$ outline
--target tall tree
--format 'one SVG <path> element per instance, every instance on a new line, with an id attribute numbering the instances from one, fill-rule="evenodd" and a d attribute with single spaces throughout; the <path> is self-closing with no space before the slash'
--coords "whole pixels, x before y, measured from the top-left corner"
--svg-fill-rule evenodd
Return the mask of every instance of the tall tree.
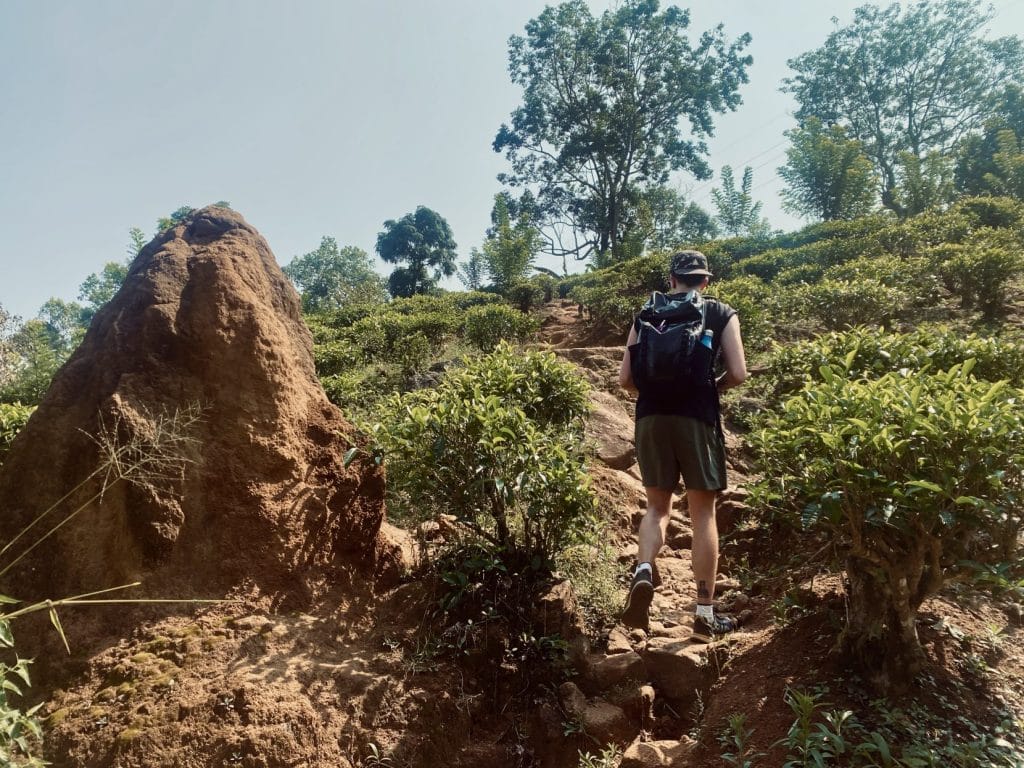
<path id="1" fill-rule="evenodd" d="M 595 254 L 605 261 L 628 235 L 629 207 L 647 186 L 664 184 L 672 171 L 686 171 L 701 179 L 710 177 L 705 138 L 713 134 L 713 114 L 735 109 L 751 58 L 741 54 L 751 39 L 745 34 L 728 43 L 721 25 L 701 35 L 694 45 L 688 39 L 689 12 L 672 5 L 659 12 L 658 0 L 626 0 L 596 19 L 584 0 L 573 0 L 548 8 L 526 24 L 526 37 L 512 36 L 509 45 L 509 69 L 512 81 L 523 88 L 523 102 L 496 134 L 493 150 L 505 153 L 513 170 L 498 177 L 504 184 L 535 189 L 550 253 L 583 259 Z M 682 121 L 689 122 L 689 136 L 683 136 Z"/>
<path id="2" fill-rule="evenodd" d="M 958 192 L 971 195 L 990 194 L 1010 194 L 1024 199 L 1024 194 L 1013 181 L 1014 169 L 1024 158 L 1020 157 L 1024 143 L 1024 89 L 1017 85 L 1010 85 L 1004 92 L 995 113 L 985 124 L 983 131 L 968 137 L 961 143 L 956 156 L 955 185 Z"/>
<path id="3" fill-rule="evenodd" d="M 992 11 L 982 10 L 980 0 L 922 0 L 904 10 L 896 3 L 884 9 L 869 4 L 856 9 L 853 24 L 834 30 L 822 46 L 788 61 L 796 75 L 784 81 L 783 90 L 793 94 L 800 106 L 795 116 L 801 120 L 818 116 L 826 125 L 843 124 L 851 137 L 860 140 L 881 176 L 881 204 L 901 215 L 906 214 L 897 194 L 902 152 L 922 160 L 931 152 L 947 153 L 964 136 L 980 127 L 991 113 L 995 98 L 1009 82 L 1019 81 L 1024 70 L 1024 50 L 1018 37 L 983 40 L 981 30 L 992 17 Z"/>
<path id="4" fill-rule="evenodd" d="M 457 269 L 457 277 L 467 290 L 476 291 L 480 289 L 484 286 L 486 278 L 486 265 L 484 255 L 479 249 L 473 248 L 467 261 L 458 264 Z"/>
<path id="5" fill-rule="evenodd" d="M 872 164 L 859 141 L 847 137 L 845 129 L 840 125 L 824 126 L 818 118 L 810 117 L 800 127 L 786 132 L 791 144 L 787 151 L 787 164 L 777 170 L 787 185 L 782 194 L 785 209 L 802 217 L 826 220 L 847 219 L 865 214 L 870 210 L 877 196 L 877 178 Z"/>
<path id="6" fill-rule="evenodd" d="M 389 278 L 389 290 L 394 297 L 424 293 L 434 287 L 441 277 L 454 275 L 456 265 L 456 243 L 448 223 L 439 213 L 420 205 L 414 212 L 396 220 L 384 221 L 384 230 L 377 235 L 376 251 L 385 262 L 408 265 L 396 269 Z"/>
<path id="7" fill-rule="evenodd" d="M 99 273 L 91 273 L 80 286 L 79 290 L 78 299 L 86 303 L 81 309 L 81 322 L 84 327 L 88 326 L 97 310 L 109 301 L 116 293 L 124 282 L 128 273 L 129 263 L 107 262 Z"/>
<path id="8" fill-rule="evenodd" d="M 286 275 L 298 288 L 302 297 L 303 309 L 307 312 L 316 312 L 340 307 L 350 303 L 383 301 L 386 297 L 383 279 L 375 272 L 371 258 L 366 252 L 355 246 L 339 247 L 335 237 L 323 236 L 319 247 L 315 250 L 293 259 L 283 270 Z"/>
<path id="9" fill-rule="evenodd" d="M 954 184 L 954 165 L 951 158 L 937 151 L 933 151 L 920 158 L 910 152 L 902 153 L 895 199 L 901 211 L 906 215 L 914 216 L 931 208 L 944 205 L 952 201 L 955 195 Z"/>
<path id="10" fill-rule="evenodd" d="M 766 236 L 771 229 L 766 220 L 759 215 L 763 204 L 754 201 L 751 194 L 752 184 L 752 170 L 749 166 L 745 168 L 740 188 L 737 189 L 732 168 L 727 165 L 722 168 L 720 175 L 722 186 L 712 190 L 711 194 L 718 213 L 717 223 L 721 232 L 727 236 Z"/>
<path id="11" fill-rule="evenodd" d="M 483 259 L 488 275 L 496 288 L 503 292 L 527 277 L 535 257 L 541 247 L 541 236 L 532 218 L 532 209 L 522 206 L 514 222 L 510 213 L 507 195 L 497 194 L 494 199 L 492 218 L 494 224 L 482 246 Z"/>
<path id="12" fill-rule="evenodd" d="M 717 237 L 718 229 L 711 214 L 696 203 L 687 199 L 669 185 L 659 185 L 646 188 L 631 208 L 632 215 L 636 217 L 636 223 L 630 227 L 643 241 L 645 247 L 657 249 L 671 249 L 703 242 Z"/>

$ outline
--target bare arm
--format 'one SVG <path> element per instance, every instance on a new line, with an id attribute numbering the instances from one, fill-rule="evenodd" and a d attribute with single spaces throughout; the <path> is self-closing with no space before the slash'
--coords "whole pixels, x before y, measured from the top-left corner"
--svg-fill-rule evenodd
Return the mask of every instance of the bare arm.
<path id="1" fill-rule="evenodd" d="M 631 369 L 631 357 L 629 347 L 637 342 L 637 333 L 634 326 L 630 331 L 620 366 L 619 377 L 619 386 L 634 394 L 638 391 L 632 378 Z"/>
<path id="2" fill-rule="evenodd" d="M 733 315 L 723 331 L 720 345 L 725 371 L 717 380 L 719 390 L 725 390 L 742 384 L 747 379 L 747 371 L 738 315 Z"/>

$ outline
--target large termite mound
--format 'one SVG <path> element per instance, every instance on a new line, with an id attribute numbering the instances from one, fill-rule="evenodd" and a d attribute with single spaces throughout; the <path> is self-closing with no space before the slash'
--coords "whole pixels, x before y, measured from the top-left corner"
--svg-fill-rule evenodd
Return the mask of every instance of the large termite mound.
<path id="1" fill-rule="evenodd" d="M 59 598 L 140 580 L 143 586 L 133 596 L 191 598 L 244 594 L 265 597 L 277 606 L 300 606 L 313 600 L 353 564 L 377 562 L 391 550 L 382 538 L 383 476 L 363 452 L 348 453 L 356 444 L 351 426 L 326 398 L 315 376 L 311 336 L 301 317 L 299 300 L 262 236 L 235 211 L 209 206 L 152 240 L 136 258 L 120 291 L 96 316 L 79 349 L 56 376 L 44 400 L 16 440 L 0 472 L 0 536 L 7 542 L 40 514 L 54 507 L 3 554 L 2 568 L 42 538 L 42 543 L 0 579 L 1 588 L 22 598 Z M 48 539 L 43 534 L 65 521 Z"/>

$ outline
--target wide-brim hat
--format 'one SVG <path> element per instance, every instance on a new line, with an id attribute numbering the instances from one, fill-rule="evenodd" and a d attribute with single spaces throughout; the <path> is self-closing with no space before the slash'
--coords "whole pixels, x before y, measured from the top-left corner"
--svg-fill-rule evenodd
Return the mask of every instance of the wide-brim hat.
<path id="1" fill-rule="evenodd" d="M 687 250 L 676 253 L 672 256 L 670 269 L 671 273 L 677 276 L 701 275 L 710 277 L 714 275 L 709 271 L 707 257 L 701 252 L 694 250 Z"/>

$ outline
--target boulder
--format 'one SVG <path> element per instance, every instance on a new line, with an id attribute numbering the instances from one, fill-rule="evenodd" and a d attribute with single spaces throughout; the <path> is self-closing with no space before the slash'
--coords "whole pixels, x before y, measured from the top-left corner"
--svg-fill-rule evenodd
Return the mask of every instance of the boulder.
<path id="1" fill-rule="evenodd" d="M 628 635 L 619 627 L 614 627 L 609 631 L 607 647 L 607 654 L 612 655 L 626 653 L 633 651 Z"/>
<path id="2" fill-rule="evenodd" d="M 674 766 L 674 768 L 682 768 L 689 764 L 689 759 L 696 743 L 688 739 L 680 741 L 665 740 L 645 742 L 638 740 L 634 741 L 626 750 L 620 764 L 620 768 L 659 768 L 663 766 Z"/>
<path id="3" fill-rule="evenodd" d="M 595 391 L 590 394 L 591 409 L 586 428 L 587 436 L 595 443 L 597 457 L 609 467 L 619 470 L 627 470 L 635 461 L 635 451 L 633 443 L 633 420 L 623 406 L 620 400 L 607 392 Z"/>
<path id="4" fill-rule="evenodd" d="M 720 645 L 706 645 L 693 643 L 688 640 L 670 636 L 652 638 L 642 652 L 650 679 L 658 690 L 666 697 L 688 704 L 696 699 L 698 692 L 706 692 L 718 676 L 726 653 L 725 647 Z"/>
<path id="5" fill-rule="evenodd" d="M 581 669 L 585 667 L 585 659 L 590 647 L 585 625 L 575 592 L 569 580 L 565 580 L 552 586 L 540 599 L 534 609 L 534 622 L 541 634 L 546 636 L 557 635 L 566 643 L 570 662 Z"/>
<path id="6" fill-rule="evenodd" d="M 584 671 L 583 682 L 587 689 L 594 693 L 601 693 L 613 687 L 629 682 L 639 682 L 646 679 L 646 669 L 642 658 L 631 650 L 625 653 L 604 656 L 598 655 L 588 656 Z"/>
<path id="7" fill-rule="evenodd" d="M 558 693 L 561 705 L 568 717 L 581 727 L 586 734 L 601 744 L 614 743 L 622 745 L 628 743 L 637 733 L 639 726 L 631 723 L 623 709 L 600 698 L 588 700 L 578 686 L 571 682 L 567 682 L 559 686 Z"/>

